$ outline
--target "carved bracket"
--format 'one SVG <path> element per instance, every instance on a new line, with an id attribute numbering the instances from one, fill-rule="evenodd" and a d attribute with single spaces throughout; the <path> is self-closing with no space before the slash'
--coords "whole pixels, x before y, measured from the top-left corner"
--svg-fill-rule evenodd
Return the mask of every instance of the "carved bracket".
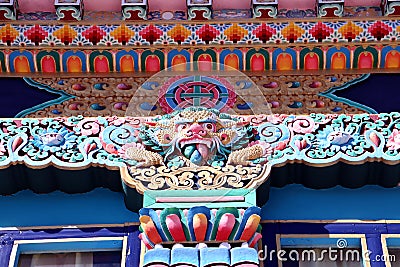
<path id="1" fill-rule="evenodd" d="M 55 3 L 54 3 L 58 20 L 67 21 L 79 21 L 83 19 L 84 11 L 84 7 L 83 0 L 55 0 Z"/>
<path id="2" fill-rule="evenodd" d="M 344 13 L 344 0 L 317 0 L 316 6 L 316 10 L 318 17 L 325 18 L 333 18 L 342 17 Z"/>
<path id="3" fill-rule="evenodd" d="M 147 0 L 122 0 L 121 6 L 122 10 L 122 16 L 124 20 L 133 20 L 131 21 L 138 20 L 147 20 L 148 7 Z"/>
<path id="4" fill-rule="evenodd" d="M 400 113 L 368 115 L 333 115 L 313 114 L 309 116 L 271 115 L 234 116 L 200 108 L 192 108 L 162 116 L 134 118 L 103 117 L 89 118 L 78 117 L 46 119 L 0 119 L 0 168 L 6 168 L 13 164 L 23 164 L 35 168 L 44 168 L 50 165 L 65 169 L 82 169 L 92 166 L 102 166 L 111 169 L 123 169 L 124 182 L 127 186 L 134 187 L 140 192 L 150 189 L 190 189 L 256 188 L 267 179 L 271 166 L 281 165 L 292 162 L 297 162 L 319 166 L 332 165 L 339 161 L 354 164 L 361 164 L 367 161 L 378 161 L 394 165 L 400 162 Z"/>
<path id="5" fill-rule="evenodd" d="M 0 20 L 6 21 L 9 20 L 17 20 L 18 14 L 18 9 L 19 5 L 18 4 L 18 0 L 5 0 L 0 2 Z"/>
<path id="6" fill-rule="evenodd" d="M 275 18 L 278 14 L 278 0 L 253 0 L 252 3 L 253 18 Z"/>

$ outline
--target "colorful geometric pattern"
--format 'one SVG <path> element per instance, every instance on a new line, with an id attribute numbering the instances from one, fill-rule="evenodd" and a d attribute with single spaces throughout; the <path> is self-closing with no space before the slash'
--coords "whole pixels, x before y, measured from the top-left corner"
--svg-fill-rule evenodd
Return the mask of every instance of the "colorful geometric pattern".
<path id="1" fill-rule="evenodd" d="M 192 247 L 176 246 L 169 248 L 158 247 L 152 250 L 147 251 L 144 257 L 144 267 L 157 267 L 180 266 L 200 267 L 209 266 L 238 267 L 259 267 L 259 259 L 257 251 L 256 249 L 245 247 L 238 247 L 230 248 L 223 244 L 218 247 L 208 247 L 204 243 L 202 248 L 198 248 Z"/>
<path id="2" fill-rule="evenodd" d="M 367 18 L 366 20 L 357 19 L 347 20 L 331 20 L 299 21 L 295 20 L 289 23 L 285 22 L 250 22 L 246 19 L 242 22 L 232 23 L 227 22 L 215 23 L 200 22 L 158 23 L 141 22 L 105 25 L 101 24 L 95 25 L 61 25 L 42 22 L 34 25 L 21 23 L 5 24 L 0 27 L 0 32 L 10 32 L 10 34 L 2 34 L 0 45 L 9 46 L 49 46 L 49 40 L 53 41 L 52 46 L 58 47 L 73 46 L 117 46 L 132 45 L 136 46 L 161 45 L 223 44 L 267 44 L 296 43 L 300 44 L 309 43 L 330 43 L 335 42 L 344 43 L 353 42 L 358 43 L 382 41 L 391 42 L 400 40 L 399 20 L 389 20 L 385 18 L 372 20 Z M 187 29 L 183 39 L 176 40 L 176 34 L 182 32 L 182 28 Z M 68 28 L 63 35 L 55 32 L 62 27 Z M 73 41 L 63 42 L 62 38 Z M 174 30 L 177 26 L 180 30 Z"/>
<path id="3" fill-rule="evenodd" d="M 234 104 L 236 100 L 236 95 L 227 80 L 218 77 L 198 76 L 190 76 L 188 77 L 175 77 L 168 80 L 161 88 L 159 92 L 159 101 L 163 111 L 169 113 L 173 111 L 190 107 L 204 107 L 216 109 L 221 111 L 225 111 L 231 108 Z"/>
<path id="4" fill-rule="evenodd" d="M 221 241 L 219 242 L 230 241 L 247 242 L 250 247 L 254 247 L 261 238 L 260 214 L 261 210 L 259 207 L 250 207 L 245 210 L 240 210 L 237 208 L 222 208 L 214 212 L 206 206 L 197 206 L 187 210 L 182 210 L 175 208 L 167 208 L 162 210 L 158 216 L 155 210 L 147 208 L 143 208 L 139 211 L 142 233 L 140 237 L 148 249 L 153 249 L 155 245 L 170 241 L 180 242 L 191 241 L 203 242 L 208 241 Z"/>
<path id="5" fill-rule="evenodd" d="M 345 6 L 344 11 L 344 17 L 377 17 L 382 16 L 382 11 L 380 7 L 376 6 L 359 6 L 353 7 L 349 6 Z M 252 19 L 251 9 L 222 9 L 220 10 L 213 10 L 213 18 L 219 20 L 228 19 Z M 96 22 L 101 21 L 121 21 L 121 11 L 95 11 L 85 10 L 84 21 Z M 317 18 L 316 9 L 279 9 L 277 17 L 282 18 L 298 19 L 301 18 Z M 57 20 L 57 15 L 53 12 L 42 12 L 38 12 L 18 13 L 18 21 L 41 20 Z M 150 11 L 147 18 L 149 20 L 158 20 L 163 19 L 161 11 Z M 173 20 L 186 19 L 186 11 L 175 11 Z"/>
<path id="6" fill-rule="evenodd" d="M 41 105 L 19 113 L 19 117 L 45 117 L 76 116 L 81 115 L 93 117 L 102 116 L 124 116 L 127 108 L 133 97 L 140 98 L 143 103 L 139 106 L 151 115 L 162 115 L 171 112 L 172 107 L 178 107 L 174 97 L 168 100 L 172 102 L 171 107 L 165 100 L 165 94 L 160 93 L 160 99 L 154 103 L 152 94 L 148 95 L 149 90 L 137 91 L 138 87 L 146 82 L 147 78 L 143 77 L 117 78 L 43 78 L 25 79 L 29 84 L 36 87 L 53 92 L 62 93 L 67 96 L 52 103 L 45 107 Z M 280 77 L 276 76 L 252 76 L 248 77 L 260 88 L 260 94 L 250 102 L 246 102 L 229 89 L 231 96 L 224 109 L 228 107 L 238 114 L 246 114 L 251 112 L 252 107 L 262 105 L 264 100 L 268 102 L 273 113 L 286 114 L 335 113 L 335 114 L 372 112 L 371 110 L 356 103 L 340 102 L 331 98 L 329 94 L 320 95 L 332 88 L 343 88 L 364 79 L 365 75 L 336 75 L 327 77 L 316 75 L 310 75 L 302 77 L 288 75 Z M 154 90 L 161 86 L 159 93 L 167 88 L 172 89 L 168 81 L 160 80 L 147 88 Z M 234 84 L 235 90 L 240 90 L 240 86 L 246 85 L 238 79 L 238 83 Z"/>
<path id="7" fill-rule="evenodd" d="M 338 46 L 333 44 L 306 46 L 264 47 L 255 45 L 251 48 L 238 45 L 234 46 L 225 45 L 216 47 L 210 43 L 211 48 L 197 47 L 186 47 L 178 49 L 170 47 L 162 48 L 139 47 L 131 49 L 114 49 L 113 43 L 121 42 L 128 44 L 127 37 L 130 33 L 131 29 L 122 27 L 112 31 L 113 37 L 106 41 L 105 31 L 93 26 L 84 30 L 74 38 L 74 33 L 69 31 L 71 26 L 56 30 L 51 38 L 40 31 L 33 28 L 28 37 L 14 37 L 18 34 L 14 28 L 0 28 L 0 33 L 4 33 L 0 40 L 0 42 L 12 44 L 14 38 L 21 39 L 25 45 L 33 45 L 42 39 L 50 45 L 70 45 L 80 38 L 79 45 L 85 46 L 85 48 L 67 50 L 50 48 L 34 53 L 32 49 L 7 49 L 0 51 L 0 66 L 1 72 L 15 72 L 19 73 L 40 72 L 52 73 L 57 72 L 92 72 L 99 73 L 124 72 L 157 72 L 181 64 L 207 60 L 200 64 L 214 65 L 213 70 L 217 70 L 215 66 L 219 64 L 226 65 L 241 71 L 290 70 L 339 70 L 360 69 L 366 72 L 373 72 L 377 69 L 400 69 L 400 46 L 395 46 L 396 42 L 389 44 L 380 43 L 374 44 L 349 44 Z M 161 32 L 153 27 L 143 32 L 144 36 L 139 42 L 154 43 Z M 321 32 L 314 32 L 302 41 L 322 39 L 329 32 L 321 27 Z M 352 40 L 357 33 L 359 26 L 351 27 L 342 30 L 348 40 Z M 105 41 L 104 45 L 111 48 L 91 49 L 85 45 L 101 39 Z M 181 42 L 188 33 L 181 28 L 173 33 L 173 41 Z M 272 32 L 265 28 L 255 33 L 259 38 L 265 40 L 271 38 Z M 293 26 L 294 31 L 283 32 L 290 39 L 296 39 L 297 26 Z M 230 35 L 232 39 L 238 38 L 244 32 L 237 32 Z M 210 38 L 203 35 L 204 41 Z M 337 36 L 342 33 L 332 33 Z M 38 36 L 34 34 L 40 32 Z M 92 41 L 87 40 L 85 36 Z M 168 43 L 169 39 L 164 41 Z"/>

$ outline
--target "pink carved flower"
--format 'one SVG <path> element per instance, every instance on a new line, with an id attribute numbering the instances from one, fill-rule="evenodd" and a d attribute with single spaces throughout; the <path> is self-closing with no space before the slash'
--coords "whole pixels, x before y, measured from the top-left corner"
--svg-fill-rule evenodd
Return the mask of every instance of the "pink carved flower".
<path id="1" fill-rule="evenodd" d="M 389 135 L 388 141 L 386 146 L 387 146 L 389 150 L 396 150 L 400 148 L 400 131 L 396 129 L 395 128 L 390 136 Z"/>

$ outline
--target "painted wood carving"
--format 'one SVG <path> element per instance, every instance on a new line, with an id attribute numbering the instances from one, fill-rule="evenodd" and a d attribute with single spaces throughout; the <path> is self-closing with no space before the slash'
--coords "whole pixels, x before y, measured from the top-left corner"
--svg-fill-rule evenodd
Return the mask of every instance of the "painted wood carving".
<path id="1" fill-rule="evenodd" d="M 381 161 L 391 164 L 397 164 L 400 159 L 400 113 L 372 115 L 332 115 L 314 114 L 309 116 L 275 115 L 232 116 L 214 110 L 194 109 L 193 108 L 162 116 L 133 118 L 129 117 L 84 118 L 80 117 L 45 119 L 4 119 L 0 121 L 0 166 L 5 169 L 11 164 L 23 164 L 36 168 L 44 168 L 50 165 L 66 169 L 82 169 L 92 165 L 122 170 L 124 183 L 142 192 L 148 189 L 195 189 L 254 188 L 266 180 L 271 166 L 297 161 L 312 165 L 317 164 L 332 165 L 339 161 L 360 164 L 366 161 Z"/>

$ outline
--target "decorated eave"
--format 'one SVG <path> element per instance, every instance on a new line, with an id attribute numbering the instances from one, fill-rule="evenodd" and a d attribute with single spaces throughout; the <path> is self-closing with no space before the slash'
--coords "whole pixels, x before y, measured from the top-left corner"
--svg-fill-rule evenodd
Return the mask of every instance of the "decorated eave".
<path id="1" fill-rule="evenodd" d="M 111 21 L 107 22 L 101 21 L 64 22 L 52 21 L 24 21 L 6 22 L 0 26 L 0 52 L 1 72 L 23 75 L 38 73 L 70 73 L 79 77 L 79 73 L 98 73 L 102 75 L 109 73 L 156 72 L 180 64 L 201 61 L 228 65 L 241 71 L 255 72 L 269 70 L 289 71 L 294 70 L 332 70 L 336 71 L 355 70 L 367 71 L 371 70 L 386 71 L 399 68 L 400 49 L 398 45 L 400 26 L 399 20 L 395 18 L 379 17 L 354 17 L 329 19 L 317 18 L 291 19 L 249 20 L 244 19 L 232 21 L 139 21 L 131 22 Z"/>
<path id="2" fill-rule="evenodd" d="M 190 108 L 167 115 L 152 117 L 110 117 L 88 118 L 81 117 L 30 119 L 1 119 L 0 124 L 0 186 L 1 194 L 11 194 L 23 189 L 30 189 L 41 194 L 58 189 L 70 193 L 86 192 L 98 187 L 107 187 L 113 190 L 125 190 L 128 208 L 135 210 L 141 205 L 141 194 L 147 191 L 148 195 L 157 190 L 171 190 L 169 196 L 181 190 L 225 190 L 238 189 L 251 191 L 261 187 L 262 193 L 258 194 L 258 205 L 263 205 L 268 197 L 267 190 L 270 183 L 280 186 L 290 183 L 301 183 L 309 187 L 320 188 L 342 185 L 348 187 L 359 187 L 369 183 L 392 187 L 397 186 L 399 180 L 400 140 L 400 113 L 369 115 L 336 115 L 312 114 L 308 116 L 276 115 L 235 116 L 199 108 Z"/>

